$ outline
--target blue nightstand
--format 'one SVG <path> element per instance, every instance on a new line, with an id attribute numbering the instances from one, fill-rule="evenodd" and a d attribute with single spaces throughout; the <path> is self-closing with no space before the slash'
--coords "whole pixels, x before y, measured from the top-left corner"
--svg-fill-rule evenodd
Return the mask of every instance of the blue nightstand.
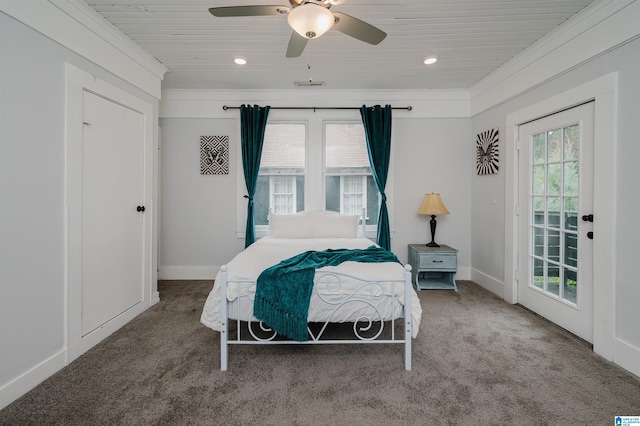
<path id="1" fill-rule="evenodd" d="M 457 254 L 458 250 L 446 245 L 442 245 L 439 247 L 430 247 L 424 244 L 411 244 L 408 246 L 409 254 L 409 263 L 412 268 L 412 280 L 418 290 L 429 289 L 440 289 L 457 291 L 457 286 L 455 280 L 455 275 L 457 271 Z"/>

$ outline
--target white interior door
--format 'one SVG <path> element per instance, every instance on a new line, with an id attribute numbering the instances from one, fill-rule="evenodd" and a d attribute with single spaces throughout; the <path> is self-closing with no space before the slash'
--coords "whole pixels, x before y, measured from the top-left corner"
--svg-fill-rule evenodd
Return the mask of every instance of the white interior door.
<path id="1" fill-rule="evenodd" d="M 142 114 L 118 103 L 85 90 L 83 95 L 82 188 L 82 290 L 82 337 L 139 303 L 143 300 L 144 226 L 144 212 L 138 210 L 138 206 L 142 207 L 144 198 L 144 118 Z"/>
<path id="2" fill-rule="evenodd" d="M 593 342 L 593 248 L 592 244 L 593 196 L 593 126 L 594 108 L 592 102 L 520 126 L 518 139 L 519 169 L 518 204 L 519 208 L 518 279 L 518 302 L 528 308 L 588 341 Z"/>

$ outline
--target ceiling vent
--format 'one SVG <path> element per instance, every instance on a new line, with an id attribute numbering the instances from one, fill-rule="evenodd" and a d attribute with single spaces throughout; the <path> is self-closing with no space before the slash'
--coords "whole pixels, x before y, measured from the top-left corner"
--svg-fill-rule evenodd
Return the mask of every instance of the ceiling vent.
<path id="1" fill-rule="evenodd" d="M 296 81 L 294 83 L 296 87 L 323 87 L 325 84 L 325 82 L 319 81 Z"/>

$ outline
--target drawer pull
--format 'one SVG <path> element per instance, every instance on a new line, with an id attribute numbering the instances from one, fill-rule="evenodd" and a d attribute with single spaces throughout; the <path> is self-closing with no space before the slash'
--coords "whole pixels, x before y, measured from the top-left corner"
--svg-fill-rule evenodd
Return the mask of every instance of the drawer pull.
<path id="1" fill-rule="evenodd" d="M 444 261 L 440 260 L 433 260 L 433 263 L 441 263 Z"/>

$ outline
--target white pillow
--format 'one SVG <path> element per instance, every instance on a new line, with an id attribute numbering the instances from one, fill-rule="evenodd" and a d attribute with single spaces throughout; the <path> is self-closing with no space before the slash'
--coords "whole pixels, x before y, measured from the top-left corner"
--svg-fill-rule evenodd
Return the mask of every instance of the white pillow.
<path id="1" fill-rule="evenodd" d="M 319 215 L 314 222 L 314 236 L 318 238 L 353 238 L 357 237 L 359 216 L 353 215 Z"/>
<path id="2" fill-rule="evenodd" d="M 283 238 L 313 238 L 313 231 L 312 222 L 309 217 L 294 215 L 281 215 L 269 214 L 269 220 L 270 234 L 272 237 Z"/>
<path id="3" fill-rule="evenodd" d="M 353 215 L 343 215 L 336 212 L 324 211 L 306 211 L 293 215 L 282 215 L 270 214 L 269 218 L 270 236 L 278 238 L 357 238 L 359 216 Z"/>

